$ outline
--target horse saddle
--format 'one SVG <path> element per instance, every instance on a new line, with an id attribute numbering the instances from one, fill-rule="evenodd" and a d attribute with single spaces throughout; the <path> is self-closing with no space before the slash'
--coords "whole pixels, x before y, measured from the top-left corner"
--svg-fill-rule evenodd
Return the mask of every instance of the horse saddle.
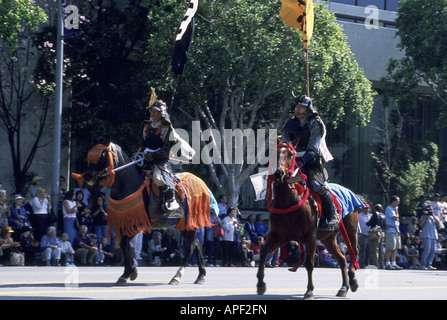
<path id="1" fill-rule="evenodd" d="M 184 190 L 179 181 L 175 181 L 175 199 L 179 205 L 178 209 L 172 210 L 166 210 L 164 204 L 166 199 L 164 197 L 163 192 L 161 192 L 159 187 L 152 183 L 150 196 L 149 199 L 148 209 L 149 215 L 151 219 L 161 219 L 166 220 L 166 222 L 178 221 L 180 219 L 185 215 L 185 194 Z"/>

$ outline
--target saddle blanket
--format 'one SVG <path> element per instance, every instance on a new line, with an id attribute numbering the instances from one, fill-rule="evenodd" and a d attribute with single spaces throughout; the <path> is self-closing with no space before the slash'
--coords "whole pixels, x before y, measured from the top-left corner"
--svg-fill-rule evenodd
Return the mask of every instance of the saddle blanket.
<path id="1" fill-rule="evenodd" d="M 342 218 L 343 218 L 357 207 L 363 208 L 365 207 L 363 203 L 355 193 L 348 189 L 340 185 L 333 183 L 328 183 L 328 186 L 332 194 L 334 194 L 343 210 L 342 211 Z"/>

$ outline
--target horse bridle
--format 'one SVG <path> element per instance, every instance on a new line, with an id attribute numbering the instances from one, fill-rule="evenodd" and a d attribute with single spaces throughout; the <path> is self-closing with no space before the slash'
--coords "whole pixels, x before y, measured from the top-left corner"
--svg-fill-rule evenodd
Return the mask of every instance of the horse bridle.
<path id="1" fill-rule="evenodd" d="M 291 151 L 293 155 L 292 164 L 290 168 L 285 172 L 282 170 L 278 168 L 277 169 L 275 173 L 273 175 L 275 178 L 276 182 L 282 182 L 286 179 L 288 183 L 293 183 L 297 181 L 293 181 L 289 182 L 288 179 L 291 178 L 293 179 L 297 174 L 299 172 L 299 168 L 297 163 L 296 160 L 296 152 L 295 148 L 292 144 L 284 142 L 282 142 L 277 145 L 276 150 L 278 150 L 282 148 L 286 148 L 290 150 Z"/>
<path id="2" fill-rule="evenodd" d="M 94 177 L 94 182 L 100 180 L 99 184 L 103 186 L 110 187 L 114 182 L 115 176 L 114 167 L 118 164 L 118 160 L 117 153 L 113 152 L 111 145 L 107 146 L 99 144 L 92 148 L 89 152 L 87 157 L 88 161 L 88 165 L 89 169 L 92 165 L 98 165 L 98 164 L 102 158 L 107 156 L 105 167 L 97 173 Z"/>

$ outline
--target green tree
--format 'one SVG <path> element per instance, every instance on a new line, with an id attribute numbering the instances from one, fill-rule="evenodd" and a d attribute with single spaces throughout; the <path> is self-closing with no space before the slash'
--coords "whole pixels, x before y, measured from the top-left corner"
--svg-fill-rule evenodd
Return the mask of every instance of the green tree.
<path id="1" fill-rule="evenodd" d="M 26 29 L 33 30 L 37 30 L 41 23 L 45 22 L 47 20 L 47 16 L 43 9 L 39 7 L 35 1 L 25 0 L 0 0 L 0 39 L 2 43 L 2 46 L 7 46 L 10 50 L 14 50 L 23 33 Z"/>
<path id="2" fill-rule="evenodd" d="M 39 104 L 35 89 L 36 80 L 33 75 L 35 62 L 34 58 L 33 35 L 36 28 L 47 19 L 45 12 L 32 1 L 24 0 L 1 0 L 0 6 L 0 128 L 5 132 L 12 160 L 11 164 L 16 192 L 20 193 L 24 191 L 27 174 L 37 151 L 42 143 L 41 139 L 46 129 L 46 121 L 48 113 L 49 101 L 44 99 Z M 31 132 L 35 134 L 30 138 L 24 140 L 24 132 Z M 34 122 L 34 126 L 24 128 L 25 119 L 29 123 Z"/>
<path id="3" fill-rule="evenodd" d="M 384 142 L 376 146 L 376 151 L 371 154 L 374 164 L 374 173 L 377 181 L 384 196 L 384 201 L 389 201 L 391 195 L 397 194 L 401 199 L 402 214 L 413 214 L 416 206 L 418 197 L 427 192 L 433 191 L 439 166 L 438 152 L 438 148 L 435 143 L 428 141 L 421 141 L 407 140 L 403 133 L 404 117 L 400 112 L 398 107 L 385 116 L 385 127 L 381 129 Z"/>
<path id="4" fill-rule="evenodd" d="M 395 103 L 402 107 L 416 106 L 416 101 L 419 96 L 415 94 L 414 90 L 419 84 L 424 83 L 432 88 L 434 95 L 441 103 L 441 110 L 437 125 L 445 126 L 447 122 L 447 55 L 447 40 L 445 36 L 447 28 L 447 0 L 407 0 L 401 2 L 396 21 L 397 34 L 400 40 L 399 47 L 405 52 L 405 56 L 401 60 L 391 59 L 388 68 L 389 75 L 383 79 L 385 92 L 390 96 L 394 97 Z"/>
<path id="5" fill-rule="evenodd" d="M 64 65 L 64 97 L 67 102 L 64 106 L 63 115 L 63 134 L 66 142 L 69 132 L 76 148 L 75 170 L 83 170 L 77 167 L 84 165 L 86 151 L 91 147 L 92 137 L 99 135 L 109 135 L 113 141 L 122 145 L 128 153 L 138 149 L 139 136 L 147 93 L 150 91 L 146 80 L 150 78 L 151 69 L 144 55 L 150 24 L 147 20 L 147 8 L 144 0 L 128 1 L 83 1 L 76 3 L 80 14 L 79 29 L 74 30 L 74 36 L 65 40 Z M 43 44 L 53 45 L 56 40 L 56 27 L 50 24 L 40 32 L 36 41 L 39 46 L 40 59 L 36 73 L 39 82 L 47 84 L 55 81 L 55 52 Z M 40 86 L 40 93 L 45 96 L 53 94 L 54 88 L 50 86 Z"/>

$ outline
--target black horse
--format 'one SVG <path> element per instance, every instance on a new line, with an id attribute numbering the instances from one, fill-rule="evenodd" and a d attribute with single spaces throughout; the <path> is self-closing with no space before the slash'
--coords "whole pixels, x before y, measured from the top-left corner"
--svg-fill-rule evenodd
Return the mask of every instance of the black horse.
<path id="1" fill-rule="evenodd" d="M 115 285 L 122 286 L 126 285 L 128 279 L 135 280 L 138 274 L 134 251 L 130 244 L 131 239 L 140 231 L 171 226 L 176 226 L 181 232 L 187 243 L 185 256 L 176 274 L 169 283 L 173 285 L 181 283 L 185 268 L 194 251 L 197 258 L 199 274 L 195 284 L 204 284 L 206 272 L 198 240 L 196 236 L 196 230 L 205 226 L 210 226 L 210 192 L 203 181 L 194 175 L 187 173 L 180 174 L 180 183 L 186 199 L 195 198 L 190 201 L 179 201 L 183 204 L 189 202 L 183 209 L 189 211 L 184 218 L 171 220 L 153 219 L 159 213 L 149 211 L 149 207 L 153 211 L 154 206 L 150 204 L 153 197 L 153 193 L 144 192 L 150 187 L 145 176 L 136 165 L 131 165 L 119 171 L 115 169 L 131 162 L 130 157 L 123 152 L 120 146 L 110 142 L 108 146 L 100 144 L 95 145 L 88 153 L 88 169 L 83 175 L 73 174 L 74 178 L 80 181 L 85 180 L 91 187 L 97 183 L 111 188 L 109 203 L 108 222 L 109 230 L 114 230 L 120 243 L 124 258 L 124 272 L 119 278 Z M 198 199 L 200 203 L 194 203 L 194 199 Z"/>

